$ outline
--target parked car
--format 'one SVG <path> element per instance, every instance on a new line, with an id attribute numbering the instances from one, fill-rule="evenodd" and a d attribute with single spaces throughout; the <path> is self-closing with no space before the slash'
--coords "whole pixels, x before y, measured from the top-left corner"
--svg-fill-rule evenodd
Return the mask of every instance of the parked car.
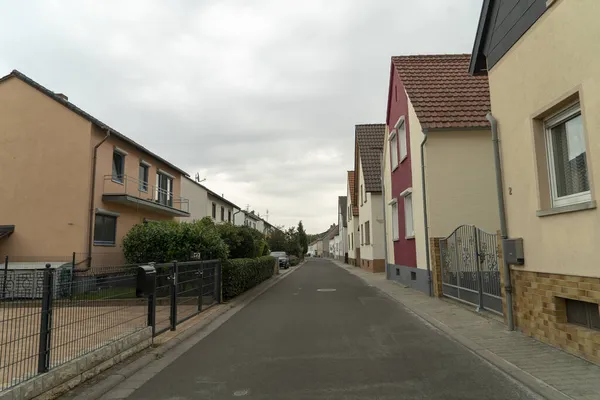
<path id="1" fill-rule="evenodd" d="M 288 269 L 290 265 L 289 257 L 288 256 L 286 252 L 278 251 L 274 252 L 271 252 L 271 256 L 275 257 L 278 259 L 279 267 L 281 268 Z"/>

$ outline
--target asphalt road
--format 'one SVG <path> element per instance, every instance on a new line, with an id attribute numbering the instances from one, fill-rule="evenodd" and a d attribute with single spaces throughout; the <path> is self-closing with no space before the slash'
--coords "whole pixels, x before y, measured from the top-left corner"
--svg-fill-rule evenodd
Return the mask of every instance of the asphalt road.
<path id="1" fill-rule="evenodd" d="M 449 339 L 355 276 L 327 261 L 312 260 L 263 294 L 134 392 L 129 399 L 277 399 L 498 399 L 532 399 L 531 395 L 507 377 L 456 343 Z"/>

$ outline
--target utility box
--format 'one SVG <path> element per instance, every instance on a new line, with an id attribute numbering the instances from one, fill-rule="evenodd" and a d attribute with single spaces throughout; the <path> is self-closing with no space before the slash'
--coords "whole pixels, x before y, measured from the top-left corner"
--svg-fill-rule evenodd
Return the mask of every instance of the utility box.
<path id="1" fill-rule="evenodd" d="M 525 261 L 524 256 L 523 238 L 516 238 L 514 239 L 505 239 L 503 243 L 504 252 L 504 256 L 507 264 L 516 265 L 523 265 Z"/>
<path id="2" fill-rule="evenodd" d="M 147 265 L 139 266 L 137 270 L 136 289 L 136 297 L 147 297 L 150 295 L 154 294 L 156 287 L 156 270 L 153 266 Z"/>

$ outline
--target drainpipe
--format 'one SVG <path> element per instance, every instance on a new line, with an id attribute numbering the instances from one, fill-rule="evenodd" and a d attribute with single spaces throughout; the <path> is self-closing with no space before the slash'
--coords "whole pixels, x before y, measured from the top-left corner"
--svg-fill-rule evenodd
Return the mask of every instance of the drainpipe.
<path id="1" fill-rule="evenodd" d="M 92 166 L 91 179 L 90 200 L 89 219 L 88 224 L 89 228 L 88 237 L 88 247 L 87 266 L 83 271 L 88 271 L 91 267 L 92 256 L 93 240 L 93 230 L 92 228 L 94 220 L 94 209 L 96 178 L 97 151 L 100 145 L 101 145 L 108 139 L 111 134 L 110 130 L 107 129 L 106 136 L 98 143 L 94 146 L 93 153 Z"/>
<path id="2" fill-rule="evenodd" d="M 427 131 L 424 130 L 423 133 L 424 137 L 420 147 L 421 166 L 422 180 L 422 188 L 424 219 L 425 236 L 426 258 L 426 263 L 428 278 L 428 286 L 429 296 L 433 296 L 432 285 L 432 281 L 430 261 L 430 248 L 429 239 L 428 224 L 427 201 L 426 181 L 425 170 L 425 166 L 424 147 L 427 141 Z"/>
<path id="3" fill-rule="evenodd" d="M 494 151 L 494 155 L 495 171 L 499 213 L 501 237 L 502 241 L 508 238 L 507 229 L 505 209 L 505 204 L 501 166 L 498 130 L 498 123 L 490 111 L 486 116 L 491 125 L 493 147 Z M 510 272 L 510 268 L 503 254 L 502 258 L 502 262 L 507 308 L 507 316 L 508 330 L 513 332 L 514 328 L 513 310 L 512 289 Z"/>

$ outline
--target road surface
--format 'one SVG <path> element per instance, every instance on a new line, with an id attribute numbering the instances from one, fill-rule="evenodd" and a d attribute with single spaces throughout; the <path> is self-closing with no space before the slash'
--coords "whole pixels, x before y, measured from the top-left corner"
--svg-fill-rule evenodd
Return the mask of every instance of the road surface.
<path id="1" fill-rule="evenodd" d="M 485 362 L 408 312 L 400 305 L 341 268 L 326 260 L 313 259 L 270 289 L 161 371 L 130 395 L 129 399 L 271 399 L 276 400 L 297 399 L 534 399 L 531 394 Z"/>

